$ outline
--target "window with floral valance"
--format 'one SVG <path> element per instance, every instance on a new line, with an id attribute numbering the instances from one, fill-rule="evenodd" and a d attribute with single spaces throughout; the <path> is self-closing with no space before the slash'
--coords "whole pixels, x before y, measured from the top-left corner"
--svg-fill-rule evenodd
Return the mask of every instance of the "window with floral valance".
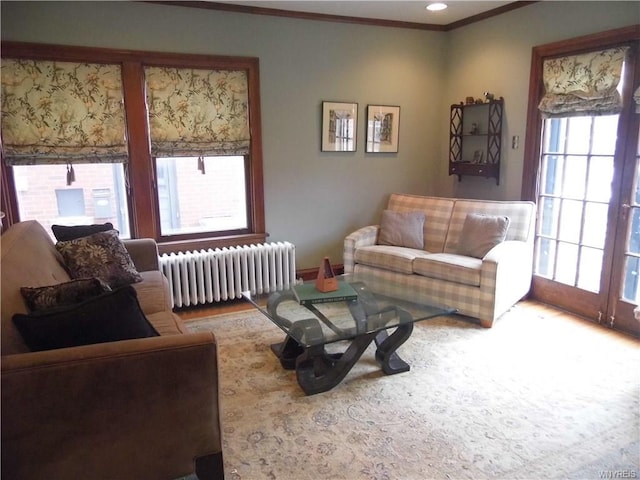
<path id="1" fill-rule="evenodd" d="M 145 67 L 145 74 L 152 156 L 159 157 L 168 156 L 199 157 L 217 155 L 245 155 L 249 153 L 250 139 L 248 112 L 248 87 L 246 71 L 210 70 L 187 68 L 155 67 Z"/>
<path id="2" fill-rule="evenodd" d="M 33 218 L 46 225 L 63 222 L 100 223 L 108 220 L 125 235 L 156 238 L 162 252 L 261 242 L 265 237 L 259 90 L 259 59 L 252 57 L 233 57 L 2 42 L 2 161 L 3 210 L 9 212 L 9 223 Z M 67 212 L 82 212 L 65 219 L 60 207 L 63 196 Z"/>
<path id="3" fill-rule="evenodd" d="M 123 163 L 128 159 L 121 67 L 117 64 L 81 63 L 15 59 L 3 59 L 1 68 L 2 90 L 2 130 L 4 159 L 10 165 L 94 163 Z"/>
<path id="4" fill-rule="evenodd" d="M 543 71 L 544 95 L 539 105 L 542 115 L 547 118 L 592 115 L 607 115 L 619 113 L 622 108 L 622 103 L 618 88 L 620 82 L 623 63 L 629 47 L 617 47 L 604 50 L 575 55 L 546 59 L 543 64 Z"/>

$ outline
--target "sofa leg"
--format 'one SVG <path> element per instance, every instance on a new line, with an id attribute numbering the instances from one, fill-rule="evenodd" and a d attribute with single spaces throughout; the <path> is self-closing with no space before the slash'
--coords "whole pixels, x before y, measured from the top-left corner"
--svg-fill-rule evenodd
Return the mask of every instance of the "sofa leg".
<path id="1" fill-rule="evenodd" d="M 494 320 L 492 319 L 480 319 L 480 323 L 482 327 L 487 328 L 491 328 L 494 322 Z"/>
<path id="2" fill-rule="evenodd" d="M 222 452 L 218 453 L 196 458 L 195 462 L 196 470 L 196 475 L 199 480 L 223 480 L 224 476 L 223 459 Z"/>

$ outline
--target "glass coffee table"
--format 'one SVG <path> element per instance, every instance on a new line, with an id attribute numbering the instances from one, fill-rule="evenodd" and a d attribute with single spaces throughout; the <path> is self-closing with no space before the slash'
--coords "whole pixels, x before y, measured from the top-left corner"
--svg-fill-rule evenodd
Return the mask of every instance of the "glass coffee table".
<path id="1" fill-rule="evenodd" d="M 385 374 L 394 374 L 409 371 L 410 367 L 395 351 L 410 337 L 415 322 L 455 313 L 456 309 L 439 306 L 421 305 L 387 295 L 383 284 L 376 280 L 376 290 L 368 288 L 365 278 L 352 275 L 338 276 L 339 282 L 346 282 L 354 288 L 358 297 L 353 300 L 302 305 L 295 297 L 293 290 L 273 293 L 269 297 L 265 308 L 258 303 L 258 299 L 249 292 L 243 292 L 243 297 L 286 333 L 284 341 L 270 346 L 285 369 L 295 369 L 299 385 L 307 395 L 328 391 L 340 383 L 355 364 L 373 340 L 377 346 L 375 358 Z M 330 353 L 326 347 L 337 342 L 346 342 L 345 350 L 339 353 Z"/>

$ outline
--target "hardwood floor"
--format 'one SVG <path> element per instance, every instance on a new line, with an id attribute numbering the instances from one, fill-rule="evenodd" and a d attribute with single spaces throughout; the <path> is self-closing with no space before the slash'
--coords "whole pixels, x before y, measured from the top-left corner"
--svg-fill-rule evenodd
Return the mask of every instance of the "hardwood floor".
<path id="1" fill-rule="evenodd" d="M 575 323 L 584 328 L 598 329 L 602 334 L 617 337 L 621 342 L 626 340 L 637 343 L 638 339 L 628 334 L 614 330 L 581 317 L 552 306 L 533 300 L 522 300 L 519 305 L 528 309 L 532 309 L 535 314 L 547 318 L 556 318 L 566 321 Z M 183 321 L 187 322 L 210 316 L 252 309 L 253 307 L 244 300 L 241 299 L 181 309 L 175 312 Z M 266 303 L 267 295 L 260 301 Z"/>
<path id="2" fill-rule="evenodd" d="M 186 322 L 210 316 L 223 314 L 252 309 L 253 307 L 246 300 L 241 299 L 232 300 L 226 301 L 175 310 L 175 312 L 182 320 Z M 264 300 L 266 303 L 266 298 Z"/>

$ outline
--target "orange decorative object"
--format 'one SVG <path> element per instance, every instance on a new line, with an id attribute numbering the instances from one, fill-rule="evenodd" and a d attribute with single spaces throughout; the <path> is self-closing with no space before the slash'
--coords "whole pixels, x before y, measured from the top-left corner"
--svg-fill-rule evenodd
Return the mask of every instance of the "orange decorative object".
<path id="1" fill-rule="evenodd" d="M 321 292 L 330 292 L 338 290 L 338 283 L 332 268 L 330 261 L 328 257 L 324 257 L 324 258 L 319 268 L 318 274 L 316 282 L 316 288 Z"/>

